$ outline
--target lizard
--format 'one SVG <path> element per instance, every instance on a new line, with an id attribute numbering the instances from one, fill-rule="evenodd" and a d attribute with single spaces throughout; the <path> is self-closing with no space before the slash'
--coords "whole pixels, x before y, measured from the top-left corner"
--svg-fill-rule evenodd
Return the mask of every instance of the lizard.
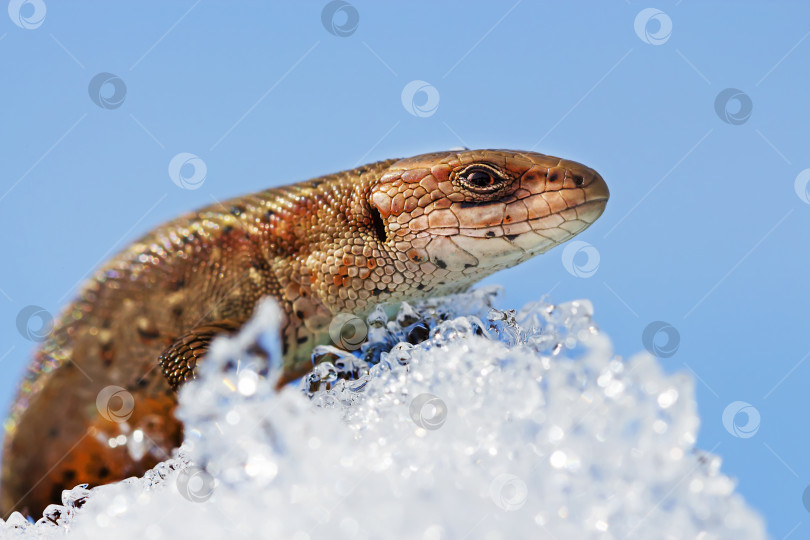
<path id="1" fill-rule="evenodd" d="M 249 319 L 257 302 L 265 296 L 275 297 L 284 314 L 280 386 L 310 371 L 314 346 L 329 343 L 329 323 L 340 312 L 365 316 L 378 304 L 461 292 L 488 275 L 520 263 L 570 239 L 590 226 L 603 213 L 610 193 L 600 174 L 580 163 L 532 152 L 464 149 L 386 160 L 282 187 L 268 189 L 189 212 L 152 230 L 101 266 L 56 320 L 51 333 L 37 350 L 6 421 L 0 482 L 0 508 L 4 516 L 17 509 L 38 515 L 50 503 L 59 502 L 62 491 L 80 483 L 97 485 L 144 474 L 182 443 L 182 423 L 174 417 L 178 387 L 192 378 L 212 338 L 233 332 Z"/>

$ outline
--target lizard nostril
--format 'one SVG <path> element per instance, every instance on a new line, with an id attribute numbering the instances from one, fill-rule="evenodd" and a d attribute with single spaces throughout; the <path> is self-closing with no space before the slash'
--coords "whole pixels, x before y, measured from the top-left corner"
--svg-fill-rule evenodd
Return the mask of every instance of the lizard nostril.
<path id="1" fill-rule="evenodd" d="M 584 178 L 580 175 L 574 175 L 573 178 L 575 185 L 579 187 L 580 185 L 581 187 L 584 183 Z"/>

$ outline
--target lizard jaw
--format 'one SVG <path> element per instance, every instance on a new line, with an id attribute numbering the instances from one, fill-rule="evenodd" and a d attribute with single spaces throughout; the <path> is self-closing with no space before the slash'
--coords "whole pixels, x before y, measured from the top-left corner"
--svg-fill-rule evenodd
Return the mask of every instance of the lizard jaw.
<path id="1" fill-rule="evenodd" d="M 474 279 L 479 279 L 498 270 L 516 265 L 530 258 L 543 253 L 581 233 L 598 219 L 606 207 L 608 196 L 598 185 L 587 201 L 547 216 L 477 229 L 461 229 L 458 234 L 434 237 L 426 248 L 432 262 L 452 271 Z"/>

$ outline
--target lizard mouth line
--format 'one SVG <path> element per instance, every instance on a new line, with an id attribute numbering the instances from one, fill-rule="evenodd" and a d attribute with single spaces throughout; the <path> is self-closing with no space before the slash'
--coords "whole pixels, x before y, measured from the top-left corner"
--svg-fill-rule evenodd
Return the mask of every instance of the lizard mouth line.
<path id="1" fill-rule="evenodd" d="M 600 197 L 576 205 L 570 208 L 573 209 L 587 209 L 599 206 L 604 210 L 604 206 L 605 207 L 609 197 Z"/>
<path id="2" fill-rule="evenodd" d="M 462 236 L 476 238 L 497 238 L 504 237 L 508 240 L 529 232 L 540 233 L 550 228 L 559 228 L 562 224 L 578 221 L 584 224 L 584 228 L 591 225 L 600 216 L 606 205 L 608 199 L 601 197 L 571 206 L 563 210 L 532 218 L 528 218 L 507 223 L 503 222 L 494 225 L 474 228 L 466 227 L 444 227 L 434 228 L 431 232 L 436 235 L 443 236 Z M 563 217 L 573 211 L 577 212 L 574 217 Z"/>

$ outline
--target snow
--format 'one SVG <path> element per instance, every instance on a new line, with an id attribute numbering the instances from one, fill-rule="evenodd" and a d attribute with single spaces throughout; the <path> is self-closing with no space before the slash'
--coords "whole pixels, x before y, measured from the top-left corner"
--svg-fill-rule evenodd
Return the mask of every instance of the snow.
<path id="1" fill-rule="evenodd" d="M 685 374 L 665 375 L 656 359 L 645 352 L 625 361 L 613 354 L 611 342 L 592 322 L 592 307 L 587 300 L 557 305 L 534 301 L 517 312 L 493 309 L 497 290 L 485 289 L 403 307 L 389 318 L 380 307 L 365 322 L 351 316 L 336 317 L 331 335 L 344 348 L 325 347 L 315 351 L 322 362 L 297 386 L 274 390 L 280 348 L 277 333 L 280 314 L 273 301 L 263 301 L 252 321 L 236 337 L 217 339 L 201 368 L 200 378 L 181 389 L 178 415 L 186 425 L 186 440 L 175 456 L 141 477 L 89 490 L 79 487 L 63 493 L 63 505 L 52 505 L 35 525 L 16 513 L 0 526 L 0 538 L 111 538 L 149 540 L 184 538 L 340 538 L 499 539 L 530 538 L 583 539 L 641 538 L 765 539 L 763 520 L 735 492 L 735 483 L 720 472 L 720 458 L 695 447 L 698 422 L 692 378 Z"/>

